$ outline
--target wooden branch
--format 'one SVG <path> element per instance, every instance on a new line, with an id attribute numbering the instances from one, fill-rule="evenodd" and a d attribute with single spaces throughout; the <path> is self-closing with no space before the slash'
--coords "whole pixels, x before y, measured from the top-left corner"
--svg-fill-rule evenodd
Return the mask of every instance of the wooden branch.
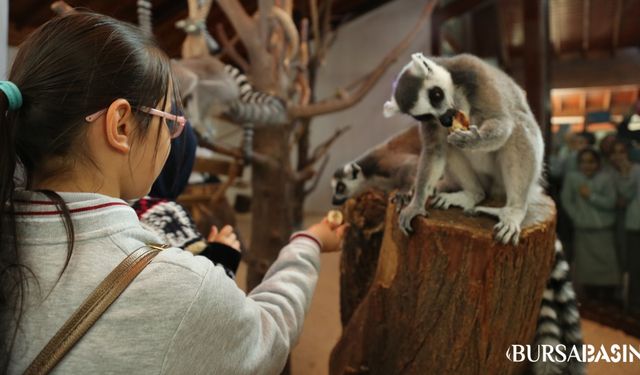
<path id="1" fill-rule="evenodd" d="M 329 158 L 328 154 L 323 160 L 322 164 L 320 166 L 315 174 L 315 177 L 312 183 L 308 188 L 304 190 L 304 193 L 303 193 L 305 197 L 312 193 L 317 187 L 318 186 L 323 173 L 326 168 L 328 164 Z"/>
<path id="2" fill-rule="evenodd" d="M 317 58 L 318 63 L 323 64 L 326 53 L 332 44 L 335 39 L 335 32 L 333 35 L 331 32 L 331 18 L 333 6 L 333 0 L 325 0 L 322 4 L 319 11 L 321 19 L 322 17 L 321 24 L 320 35 L 317 37 L 322 41 L 314 53 L 314 58 Z"/>
<path id="3" fill-rule="evenodd" d="M 293 9 L 293 0 L 282 0 L 282 3 L 280 7 L 290 16 L 292 15 Z"/>
<path id="4" fill-rule="evenodd" d="M 249 69 L 249 65 L 248 61 L 241 56 L 234 46 L 232 42 L 228 37 L 224 29 L 223 25 L 219 23 L 216 26 L 216 35 L 224 53 L 231 58 L 236 65 L 244 72 L 247 72 Z"/>
<path id="5" fill-rule="evenodd" d="M 333 135 L 328 139 L 324 142 L 317 146 L 312 153 L 311 157 L 308 161 L 307 165 L 312 165 L 315 163 L 328 153 L 329 150 L 333 143 L 344 134 L 351 129 L 350 125 L 337 129 Z"/>
<path id="6" fill-rule="evenodd" d="M 311 19 L 312 28 L 313 32 L 314 46 L 315 51 L 319 51 L 321 44 L 320 23 L 318 11 L 318 5 L 317 0 L 309 0 L 310 13 Z"/>
<path id="7" fill-rule="evenodd" d="M 339 129 L 328 139 L 316 147 L 312 153 L 311 157 L 307 159 L 304 163 L 298 166 L 298 170 L 294 175 L 294 182 L 298 183 L 302 183 L 316 176 L 324 170 L 328 161 L 328 151 L 336 140 L 350 129 L 350 126 L 346 126 Z M 320 167 L 317 172 L 314 166 L 320 159 L 324 159 Z M 304 131 L 306 127 L 302 126 L 302 130 Z M 313 186 L 311 190 L 316 189 Z M 314 181 L 314 185 L 318 184 Z"/>
<path id="8" fill-rule="evenodd" d="M 205 139 L 196 133 L 197 135 L 198 146 L 208 149 L 216 153 L 232 157 L 233 158 L 241 160 L 243 159 L 243 154 L 241 148 L 227 146 L 216 142 L 212 142 Z"/>
<path id="9" fill-rule="evenodd" d="M 253 151 L 252 156 L 252 161 L 257 164 L 259 164 L 268 168 L 275 170 L 281 169 L 281 164 L 277 160 L 270 156 Z"/>
<path id="10" fill-rule="evenodd" d="M 287 41 L 287 54 L 286 59 L 289 61 L 293 59 L 298 52 L 298 48 L 300 43 L 300 37 L 297 29 L 290 15 L 286 13 L 283 9 L 276 7 L 272 9 L 272 13 L 278 23 L 282 28 L 286 37 Z"/>
<path id="11" fill-rule="evenodd" d="M 412 40 L 422 28 L 423 24 L 431 15 L 438 0 L 429 0 L 423 9 L 418 21 L 413 28 L 394 49 L 389 52 L 381 62 L 370 74 L 367 80 L 352 94 L 343 98 L 335 97 L 305 106 L 291 106 L 289 109 L 289 114 L 291 118 L 311 117 L 339 111 L 350 107 L 361 101 L 387 70 L 409 46 Z"/>
<path id="12" fill-rule="evenodd" d="M 259 17 L 258 20 L 260 36 L 263 43 L 266 45 L 270 38 L 271 29 L 270 20 L 272 16 L 272 10 L 274 7 L 274 0 L 258 0 Z"/>
<path id="13" fill-rule="evenodd" d="M 301 22 L 300 29 L 300 45 L 299 49 L 300 53 L 299 59 L 300 67 L 301 69 L 306 71 L 308 69 L 309 59 L 309 50 L 308 46 L 309 32 L 309 22 L 308 18 L 303 18 Z"/>
<path id="14" fill-rule="evenodd" d="M 218 4 L 228 18 L 246 49 L 251 63 L 249 73 L 252 78 L 252 82 L 257 89 L 268 92 L 276 91 L 276 84 L 275 77 L 271 76 L 272 68 L 272 61 L 266 48 L 266 44 L 262 43 L 256 23 L 247 13 L 238 0 L 218 0 Z"/>

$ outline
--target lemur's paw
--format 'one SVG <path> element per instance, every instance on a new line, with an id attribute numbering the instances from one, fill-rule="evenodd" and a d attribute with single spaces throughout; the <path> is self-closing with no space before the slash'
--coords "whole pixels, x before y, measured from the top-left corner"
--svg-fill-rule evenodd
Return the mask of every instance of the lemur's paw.
<path id="1" fill-rule="evenodd" d="M 475 125 L 469 126 L 469 130 L 463 130 L 455 131 L 448 135 L 447 142 L 460 148 L 464 148 L 473 146 L 479 142 L 481 138 L 478 127 Z"/>
<path id="2" fill-rule="evenodd" d="M 495 239 L 503 244 L 507 244 L 510 243 L 515 246 L 519 244 L 519 237 L 521 230 L 519 223 L 515 220 L 504 218 L 494 226 L 494 233 Z"/>
<path id="3" fill-rule="evenodd" d="M 412 191 L 401 192 L 399 191 L 391 198 L 391 202 L 396 205 L 395 209 L 397 213 L 401 212 L 401 210 L 409 204 L 413 196 Z"/>
<path id="4" fill-rule="evenodd" d="M 414 218 L 418 216 L 422 216 L 427 217 L 428 213 L 425 208 L 414 204 L 410 204 L 401 211 L 399 215 L 399 226 L 403 233 L 408 236 L 413 230 L 411 223 Z"/>
<path id="5" fill-rule="evenodd" d="M 439 193 L 435 198 L 432 204 L 433 208 L 447 209 L 452 206 L 458 207 L 462 208 L 465 212 L 471 212 L 475 206 L 474 200 L 470 194 L 463 191 L 451 193 Z"/>

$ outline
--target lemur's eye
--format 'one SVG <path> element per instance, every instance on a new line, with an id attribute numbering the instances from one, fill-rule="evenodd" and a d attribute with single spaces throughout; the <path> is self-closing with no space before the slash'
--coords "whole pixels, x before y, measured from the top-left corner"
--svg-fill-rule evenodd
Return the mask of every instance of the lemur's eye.
<path id="1" fill-rule="evenodd" d="M 428 90 L 428 92 L 429 100 L 433 106 L 437 106 L 444 98 L 444 94 L 443 90 L 439 87 L 434 87 Z"/>

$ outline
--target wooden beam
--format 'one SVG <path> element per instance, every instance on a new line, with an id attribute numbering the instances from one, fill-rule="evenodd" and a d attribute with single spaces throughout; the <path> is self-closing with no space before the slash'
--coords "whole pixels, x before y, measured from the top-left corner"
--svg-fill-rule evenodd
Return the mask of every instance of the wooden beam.
<path id="1" fill-rule="evenodd" d="M 546 147 L 550 146 L 551 136 L 549 104 L 550 96 L 550 86 L 549 81 L 550 65 L 548 51 L 548 0 L 530 0 L 523 2 L 523 7 L 525 42 L 524 54 L 525 68 L 525 87 L 528 101 L 535 117 L 542 131 Z"/>
<path id="2" fill-rule="evenodd" d="M 604 91 L 603 104 L 604 108 L 608 111 L 610 111 L 611 107 L 611 99 L 612 95 L 611 93 L 611 89 L 607 89 L 605 90 Z"/>
<path id="3" fill-rule="evenodd" d="M 612 27 L 612 33 L 611 52 L 612 57 L 618 48 L 620 31 L 621 27 L 622 18 L 623 0 L 616 0 L 615 8 L 615 12 Z"/>
<path id="4" fill-rule="evenodd" d="M 434 12 L 431 21 L 432 28 L 431 31 L 431 39 L 432 55 L 440 55 L 441 53 L 442 36 L 440 30 L 443 24 L 449 19 L 461 16 L 466 13 L 487 5 L 495 0 L 456 0 L 458 1 L 453 1 L 442 7 L 438 7 Z"/>
<path id="5" fill-rule="evenodd" d="M 445 30 L 442 33 L 443 38 L 449 45 L 455 54 L 463 53 L 463 49 L 461 43 L 449 32 Z"/>
<path id="6" fill-rule="evenodd" d="M 441 31 L 441 27 L 443 23 L 441 18 L 434 14 L 431 20 L 431 54 L 436 56 L 441 55 L 442 42 Z"/>
<path id="7" fill-rule="evenodd" d="M 509 34 L 510 30 L 507 30 L 507 22 L 505 12 L 505 8 L 507 5 L 504 0 L 498 0 L 496 5 L 498 25 L 499 30 L 498 34 L 499 54 L 501 64 L 507 73 L 511 70 L 511 62 L 510 55 L 508 50 L 510 41 Z"/>
<path id="8" fill-rule="evenodd" d="M 449 19 L 453 18 L 458 17 L 468 12 L 473 11 L 479 8 L 490 4 L 494 2 L 494 0 L 456 0 L 458 1 L 453 1 L 442 7 L 438 7 L 434 12 L 434 17 L 440 17 L 443 22 Z"/>
<path id="9" fill-rule="evenodd" d="M 583 30 L 582 51 L 585 57 L 589 49 L 589 39 L 590 17 L 590 0 L 584 0 L 583 3 L 583 24 L 582 22 Z"/>
<path id="10" fill-rule="evenodd" d="M 8 44 L 11 46 L 17 46 L 21 44 L 26 38 L 29 34 L 36 29 L 32 27 L 25 27 L 17 30 L 16 24 L 10 21 L 9 20 L 8 35 Z"/>

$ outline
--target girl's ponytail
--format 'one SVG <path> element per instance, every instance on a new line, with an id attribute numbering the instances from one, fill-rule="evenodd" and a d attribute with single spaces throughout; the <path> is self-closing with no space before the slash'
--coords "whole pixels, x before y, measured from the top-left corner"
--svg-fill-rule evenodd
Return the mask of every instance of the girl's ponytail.
<path id="1" fill-rule="evenodd" d="M 13 310 L 20 307 L 23 295 L 24 288 L 23 283 L 24 279 L 23 275 L 24 271 L 19 265 L 17 248 L 15 219 L 13 213 L 13 202 L 12 197 L 15 184 L 14 176 L 17 162 L 15 118 L 17 110 L 21 104 L 21 95 L 18 103 L 16 95 L 20 95 L 13 83 L 0 80 L 0 235 L 11 235 L 12 239 L 0 238 L 0 309 L 6 309 Z M 11 349 L 12 341 L 3 340 L 0 344 L 0 369 L 4 369 L 9 364 L 5 362 Z"/>

